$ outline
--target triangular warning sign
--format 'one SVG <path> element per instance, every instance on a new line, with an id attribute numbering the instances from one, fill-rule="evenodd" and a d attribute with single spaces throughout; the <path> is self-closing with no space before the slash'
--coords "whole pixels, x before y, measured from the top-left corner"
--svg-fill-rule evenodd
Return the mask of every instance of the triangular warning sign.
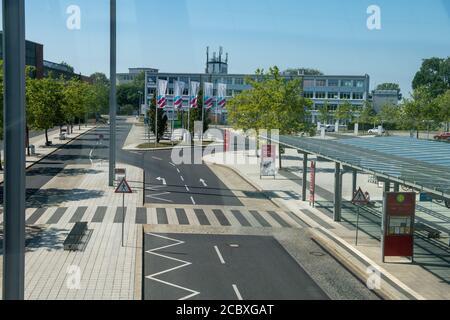
<path id="1" fill-rule="evenodd" d="M 125 179 L 124 177 L 121 182 L 119 184 L 115 191 L 115 193 L 132 193 L 132 190 L 129 185 Z"/>
<path id="2" fill-rule="evenodd" d="M 366 197 L 361 188 L 359 188 L 357 192 L 355 194 L 352 200 L 352 203 L 355 204 L 367 204 L 368 202 L 367 198 Z"/>

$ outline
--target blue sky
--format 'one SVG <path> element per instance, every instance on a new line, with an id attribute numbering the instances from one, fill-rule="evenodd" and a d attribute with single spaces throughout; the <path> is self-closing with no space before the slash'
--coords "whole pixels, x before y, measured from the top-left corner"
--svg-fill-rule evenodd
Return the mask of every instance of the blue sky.
<path id="1" fill-rule="evenodd" d="M 118 0 L 118 72 L 126 72 L 128 67 L 154 67 L 166 72 L 202 72 L 204 68 L 206 45 L 216 50 L 221 44 L 230 55 L 230 73 L 252 73 L 257 69 L 277 65 L 283 69 L 290 67 L 307 67 L 320 69 L 327 74 L 370 74 L 372 88 L 380 82 L 399 82 L 405 95 L 410 91 L 411 81 L 423 58 L 434 56 L 445 57 L 450 55 L 450 0 L 308 0 Z M 26 27 L 27 39 L 44 44 L 45 59 L 58 62 L 63 60 L 74 66 L 77 71 L 87 74 L 97 71 L 109 73 L 109 0 L 26 0 Z M 369 31 L 366 26 L 367 15 L 366 10 L 370 4 L 377 4 L 381 9 L 382 30 Z M 66 8 L 73 3 L 81 7 L 81 30 L 67 30 L 66 25 Z"/>

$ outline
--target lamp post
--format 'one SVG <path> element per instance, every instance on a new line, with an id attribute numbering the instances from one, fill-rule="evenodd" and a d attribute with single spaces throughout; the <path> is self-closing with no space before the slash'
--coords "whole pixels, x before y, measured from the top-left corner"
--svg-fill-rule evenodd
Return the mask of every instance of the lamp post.
<path id="1" fill-rule="evenodd" d="M 110 0 L 110 134 L 109 167 L 109 186 L 113 186 L 115 178 L 116 146 L 116 99 L 117 101 L 116 92 L 116 25 L 116 0 Z"/>
<path id="2" fill-rule="evenodd" d="M 25 248 L 25 129 L 26 123 L 25 114 L 25 15 L 24 0 L 3 0 L 3 48 L 4 70 L 4 151 L 5 156 L 4 185 L 3 262 L 3 300 L 24 300 Z"/>

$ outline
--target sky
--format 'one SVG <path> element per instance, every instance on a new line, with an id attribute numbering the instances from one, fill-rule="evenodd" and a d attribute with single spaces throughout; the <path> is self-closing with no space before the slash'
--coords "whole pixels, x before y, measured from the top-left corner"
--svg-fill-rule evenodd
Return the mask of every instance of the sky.
<path id="1" fill-rule="evenodd" d="M 381 82 L 397 82 L 406 96 L 411 90 L 411 83 L 424 58 L 450 56 L 450 0 L 226 0 L 117 0 L 118 72 L 127 72 L 129 67 L 153 67 L 165 72 L 203 72 L 205 67 L 205 52 L 208 45 L 213 52 L 221 45 L 229 55 L 229 73 L 252 73 L 257 69 L 276 65 L 282 69 L 293 67 L 316 68 L 329 75 L 371 75 L 371 89 Z M 97 71 L 109 74 L 109 0 L 26 0 L 26 39 L 44 44 L 44 59 L 56 62 L 64 61 L 75 67 L 76 71 L 88 75 Z M 71 5 L 78 5 L 81 11 L 81 28 L 77 30 L 67 29 L 66 22 L 69 17 L 65 10 Z M 366 9 L 371 5 L 377 5 L 381 11 L 381 30 L 368 30 L 366 22 L 369 16 Z"/>

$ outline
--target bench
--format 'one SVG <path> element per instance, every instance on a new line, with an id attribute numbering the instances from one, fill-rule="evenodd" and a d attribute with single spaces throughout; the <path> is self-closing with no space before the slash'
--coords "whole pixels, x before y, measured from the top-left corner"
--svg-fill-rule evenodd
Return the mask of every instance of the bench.
<path id="1" fill-rule="evenodd" d="M 88 223 L 86 222 L 76 222 L 72 229 L 68 235 L 64 242 L 64 250 L 73 251 L 79 250 L 78 249 L 81 242 L 81 241 L 85 234 L 88 229 Z"/>
<path id="2" fill-rule="evenodd" d="M 419 223 L 415 225 L 416 232 L 417 231 L 422 231 L 427 233 L 427 237 L 430 239 L 439 239 L 440 237 L 441 232 L 429 226 L 422 223 Z"/>

